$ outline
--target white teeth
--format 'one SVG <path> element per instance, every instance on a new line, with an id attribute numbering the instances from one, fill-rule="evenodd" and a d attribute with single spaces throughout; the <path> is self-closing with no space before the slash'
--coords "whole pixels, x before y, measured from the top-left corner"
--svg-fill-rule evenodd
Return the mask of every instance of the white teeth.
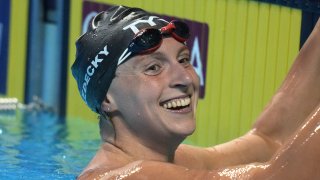
<path id="1" fill-rule="evenodd" d="M 185 100 L 183 98 L 181 101 L 181 106 L 185 106 Z"/>
<path id="2" fill-rule="evenodd" d="M 173 108 L 177 107 L 177 105 L 175 101 L 172 102 L 172 106 Z"/>
<path id="3" fill-rule="evenodd" d="M 162 105 L 163 107 L 167 109 L 179 107 L 188 106 L 190 104 L 191 100 L 189 97 L 187 97 L 185 98 L 175 99 L 168 102 Z"/>
<path id="4" fill-rule="evenodd" d="M 189 105 L 191 101 L 191 100 L 192 99 L 188 98 L 186 99 L 185 100 L 185 105 Z"/>

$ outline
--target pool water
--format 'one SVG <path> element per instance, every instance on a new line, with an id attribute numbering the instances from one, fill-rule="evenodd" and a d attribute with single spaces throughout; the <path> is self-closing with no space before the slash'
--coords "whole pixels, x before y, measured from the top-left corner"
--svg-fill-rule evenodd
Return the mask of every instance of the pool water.
<path id="1" fill-rule="evenodd" d="M 96 121 L 92 121 L 77 119 L 69 119 L 61 118 L 49 113 L 43 112 L 36 112 L 17 111 L 13 112 L 0 112 L 0 179 L 74 179 L 88 163 L 99 147 L 100 141 L 98 126 Z"/>

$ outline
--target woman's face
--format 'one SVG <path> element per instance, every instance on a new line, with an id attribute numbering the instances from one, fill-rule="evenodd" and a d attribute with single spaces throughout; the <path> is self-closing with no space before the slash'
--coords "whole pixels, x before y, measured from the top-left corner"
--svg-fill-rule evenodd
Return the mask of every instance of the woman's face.
<path id="1" fill-rule="evenodd" d="M 119 117 L 121 117 L 131 131 L 139 137 L 160 138 L 166 139 L 178 136 L 185 137 L 191 134 L 195 129 L 195 111 L 198 98 L 199 84 L 199 79 L 195 72 L 193 67 L 190 63 L 190 53 L 186 46 L 178 42 L 172 38 L 164 38 L 161 47 L 151 54 L 136 56 L 127 61 L 118 67 L 115 77 L 108 92 L 108 96 Z"/>

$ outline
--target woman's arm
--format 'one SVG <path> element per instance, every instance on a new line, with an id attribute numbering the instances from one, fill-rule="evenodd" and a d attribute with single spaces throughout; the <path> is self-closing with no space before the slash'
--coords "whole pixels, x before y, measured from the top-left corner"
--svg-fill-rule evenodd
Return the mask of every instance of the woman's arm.
<path id="1" fill-rule="evenodd" d="M 268 161 L 269 166 L 264 171 L 258 170 L 254 176 L 258 179 L 268 178 L 273 179 L 320 179 L 320 167 L 319 165 L 320 159 L 320 104 L 319 102 L 318 106 L 301 128 L 295 134 L 292 139 L 285 144 L 277 153 L 269 163 Z"/>
<path id="2" fill-rule="evenodd" d="M 313 31 L 299 53 L 282 85 L 273 97 L 271 101 L 259 117 L 250 132 L 239 138 L 229 142 L 217 146 L 204 149 L 185 145 L 179 147 L 176 154 L 176 163 L 184 166 L 195 168 L 218 168 L 227 166 L 253 162 L 265 162 L 270 159 L 277 149 L 287 142 L 300 125 L 303 124 L 308 115 L 312 112 L 320 101 L 320 21 L 319 19 Z M 185 156 L 189 156 L 193 159 L 190 164 L 189 160 L 185 160 Z"/>
<path id="3" fill-rule="evenodd" d="M 311 34 L 299 53 L 292 67 L 282 85 L 269 104 L 260 116 L 254 126 L 254 127 L 258 132 L 262 133 L 276 141 L 282 144 L 289 138 L 304 121 L 309 114 L 313 111 L 320 101 L 320 21 L 319 19 Z"/>

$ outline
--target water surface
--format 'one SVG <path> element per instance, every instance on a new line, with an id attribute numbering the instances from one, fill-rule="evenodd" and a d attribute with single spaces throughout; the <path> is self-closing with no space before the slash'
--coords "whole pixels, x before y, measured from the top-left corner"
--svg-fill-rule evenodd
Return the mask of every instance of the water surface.
<path id="1" fill-rule="evenodd" d="M 97 121 L 92 121 L 77 119 L 69 119 L 61 118 L 49 113 L 41 112 L 35 112 L 17 111 L 15 112 L 0 112 L 0 179 L 75 179 L 76 177 L 86 165 L 94 155 L 100 144 L 100 140 Z"/>

